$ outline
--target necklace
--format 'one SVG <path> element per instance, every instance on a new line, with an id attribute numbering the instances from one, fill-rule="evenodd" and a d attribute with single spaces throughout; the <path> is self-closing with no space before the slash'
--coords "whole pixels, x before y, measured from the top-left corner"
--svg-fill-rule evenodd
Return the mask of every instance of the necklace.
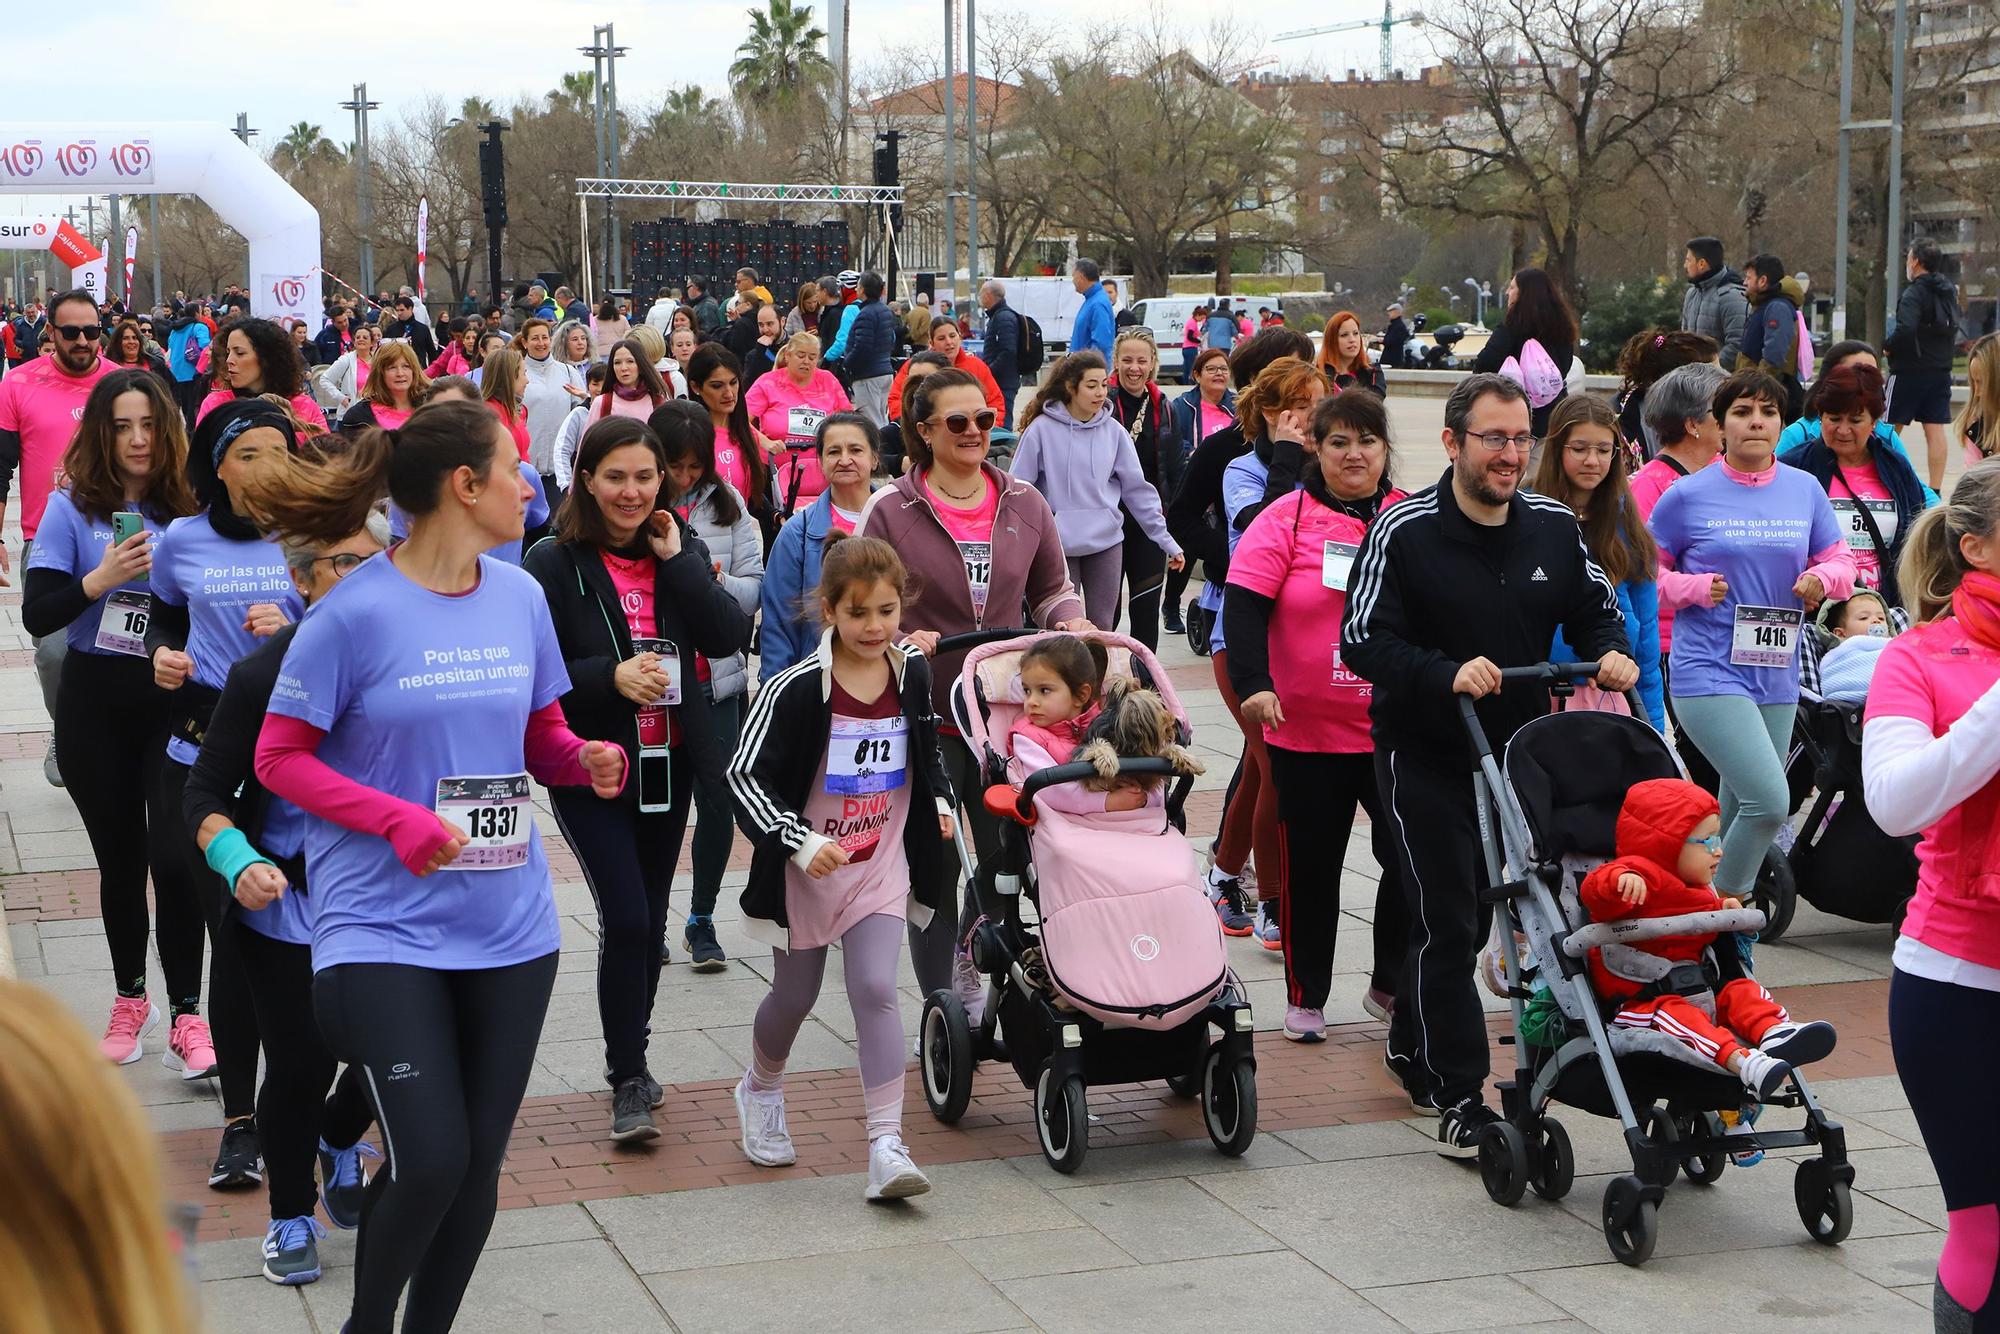
<path id="1" fill-rule="evenodd" d="M 975 484 L 970 492 L 963 494 L 948 489 L 932 473 L 931 477 L 936 488 L 939 492 L 948 498 L 965 502 L 975 501 L 980 495 L 984 484 L 983 474 L 975 479 Z"/>

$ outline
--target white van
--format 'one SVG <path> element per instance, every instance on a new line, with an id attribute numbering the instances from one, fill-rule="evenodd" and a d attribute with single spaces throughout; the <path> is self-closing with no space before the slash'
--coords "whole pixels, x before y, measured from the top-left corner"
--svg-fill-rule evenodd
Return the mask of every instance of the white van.
<path id="1" fill-rule="evenodd" d="M 1277 313 L 1282 313 L 1282 304 L 1276 297 L 1238 296 L 1225 297 L 1207 296 L 1169 296 L 1143 299 L 1129 307 L 1140 323 L 1151 329 L 1160 350 L 1160 367 L 1159 378 L 1161 382 L 1182 381 L 1184 359 L 1181 352 L 1186 324 L 1197 307 L 1224 304 L 1238 317 L 1247 314 L 1255 321 L 1259 309 L 1267 307 Z"/>

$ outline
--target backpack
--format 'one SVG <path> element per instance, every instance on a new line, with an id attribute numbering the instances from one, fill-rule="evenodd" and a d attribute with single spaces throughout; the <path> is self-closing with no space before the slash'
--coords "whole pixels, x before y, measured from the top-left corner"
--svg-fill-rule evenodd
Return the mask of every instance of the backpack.
<path id="1" fill-rule="evenodd" d="M 1016 311 L 1016 317 L 1020 325 L 1017 354 L 1019 372 L 1024 378 L 1037 375 L 1045 362 L 1046 350 L 1043 335 L 1038 322 L 1028 315 Z"/>
<path id="2" fill-rule="evenodd" d="M 1529 338 L 1522 348 L 1519 359 L 1509 356 L 1500 369 L 1500 374 L 1522 385 L 1532 408 L 1539 409 L 1547 406 L 1563 396 L 1567 386 L 1564 375 L 1538 340 Z"/>
<path id="3" fill-rule="evenodd" d="M 1798 311 L 1796 321 L 1796 335 L 1797 377 L 1802 384 L 1809 383 L 1813 378 L 1816 364 L 1810 329 L 1802 311 Z"/>

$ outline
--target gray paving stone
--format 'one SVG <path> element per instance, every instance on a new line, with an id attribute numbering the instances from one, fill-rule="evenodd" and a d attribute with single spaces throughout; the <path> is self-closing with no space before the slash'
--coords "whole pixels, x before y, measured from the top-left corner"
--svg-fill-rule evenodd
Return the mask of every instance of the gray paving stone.
<path id="1" fill-rule="evenodd" d="M 1862 1149 L 1849 1153 L 1856 1170 L 1856 1184 L 1872 1190 L 1884 1190 L 1915 1186 L 1936 1186 L 1938 1179 L 1935 1168 L 1927 1152 L 1916 1145 Z"/>
<path id="2" fill-rule="evenodd" d="M 1434 1119 L 1377 1122 L 1286 1130 L 1269 1137 L 1289 1144 L 1315 1160 L 1328 1162 L 1432 1152 L 1436 1146 Z M 1262 1145 L 1267 1137 L 1260 1135 L 1257 1144 Z"/>
<path id="3" fill-rule="evenodd" d="M 996 1280 L 1084 1272 L 1134 1265 L 1135 1259 L 1089 1226 L 1076 1228 L 971 1239 L 951 1242 L 951 1247 L 988 1280 Z"/>
<path id="4" fill-rule="evenodd" d="M 1193 1183 L 1182 1178 L 1077 1187 L 1054 1192 L 1081 1219 L 1143 1264 L 1249 1253 L 1279 1249 L 1280 1243 Z"/>
<path id="5" fill-rule="evenodd" d="M 1706 1248 L 1700 1255 L 1656 1257 L 1639 1271 L 1613 1262 L 1529 1272 L 1518 1276 L 1523 1286 L 1597 1328 L 1625 1334 L 1679 1334 L 1714 1323 L 1733 1329 L 1775 1334 L 1793 1330 L 1847 1334 L 1907 1334 L 1916 1327 L 1907 1301 L 1847 1270 L 1816 1244 L 1802 1241 L 1797 1246 L 1732 1253 L 1726 1245 Z M 1715 1312 L 1712 1322 L 1692 1315 L 1702 1311 Z"/>
<path id="6" fill-rule="evenodd" d="M 591 1201 L 585 1206 L 638 1273 L 649 1275 L 712 1265 L 717 1251 L 704 1239 L 727 1238 L 727 1256 L 742 1263 L 1073 1227 L 1078 1219 L 1052 1196 L 1003 1163 L 989 1161 L 926 1167 L 934 1190 L 900 1208 L 869 1207 L 861 1200 L 865 1177 L 854 1175 L 776 1181 L 755 1186 L 682 1192 L 653 1197 Z"/>
<path id="7" fill-rule="evenodd" d="M 1435 1282 L 1363 1289 L 1361 1295 L 1415 1334 L 1447 1334 L 1452 1331 L 1487 1330 L 1517 1326 L 1529 1327 L 1565 1319 L 1564 1311 L 1530 1292 L 1510 1276 L 1495 1275 Z"/>
<path id="8" fill-rule="evenodd" d="M 840 1255 L 822 1255 L 771 1263 L 711 1267 L 649 1277 L 648 1284 L 682 1334 L 753 1330 L 811 1330 L 818 1334 L 973 1334 L 1021 1327 L 1023 1314 L 948 1245 L 919 1244 Z"/>
<path id="9" fill-rule="evenodd" d="M 199 1283 L 197 1298 L 200 1304 L 201 1328 L 209 1334 L 314 1334 L 315 1330 L 300 1289 L 275 1286 L 260 1276 L 225 1279 Z"/>
<path id="10" fill-rule="evenodd" d="M 1752 1168 L 1726 1170 L 1722 1182 L 1706 1190 L 1678 1180 L 1660 1209 L 1656 1257 L 1724 1253 L 1774 1247 L 1791 1247 L 1806 1237 L 1793 1196 L 1795 1169 L 1789 1160 L 1771 1159 Z M 1894 1209 L 1887 1209 L 1858 1190 L 1853 1192 L 1854 1224 L 1852 1236 L 1869 1237 L 1923 1231 L 1924 1223 Z M 1594 1228 L 1601 1228 L 1601 1202 L 1609 1176 L 1580 1176 L 1560 1206 Z"/>
<path id="11" fill-rule="evenodd" d="M 1129 1146 L 1093 1147 L 1076 1174 L 1066 1177 L 1055 1175 L 1039 1153 L 1005 1160 L 1036 1183 L 1055 1190 L 1072 1183 L 1105 1184 L 1163 1178 L 1201 1177 L 1205 1175 L 1295 1165 L 1308 1161 L 1307 1157 L 1278 1138 L 1260 1135 L 1241 1158 L 1231 1158 L 1216 1152 L 1206 1139 Z"/>
<path id="12" fill-rule="evenodd" d="M 998 1288 L 1048 1334 L 1095 1334 L 1109 1330 L 1143 1330 L 1150 1334 L 1213 1334 L 1218 1330 L 1253 1329 L 1262 1334 L 1367 1334 L 1397 1330 L 1396 1324 L 1325 1273 L 1293 1254 L 1272 1253 L 1238 1257 L 1196 1260 L 1087 1273 L 1003 1281 Z"/>
<path id="13" fill-rule="evenodd" d="M 1839 1263 L 1875 1283 L 1898 1289 L 1921 1286 L 1924 1293 L 1924 1304 L 1929 1305 L 1929 1288 L 1934 1279 L 1943 1241 L 1942 1233 L 1928 1231 L 1891 1237 L 1850 1239 L 1830 1252 Z"/>
<path id="14" fill-rule="evenodd" d="M 454 1328 L 470 1331 L 542 1331 L 553 1334 L 651 1334 L 672 1329 L 652 1297 L 610 1244 L 600 1239 L 518 1247 L 484 1255 L 465 1294 Z M 350 1265 L 331 1270 L 303 1292 L 320 1331 L 338 1330 L 351 1309 L 354 1271 Z"/>
<path id="15" fill-rule="evenodd" d="M 1350 1287 L 1379 1286 L 1511 1272 L 1524 1264 L 1553 1265 L 1594 1263 L 1606 1255 L 1599 1229 L 1538 1202 L 1508 1210 L 1489 1203 L 1472 1168 L 1432 1154 L 1340 1162 L 1203 1179 L 1206 1188 L 1241 1214 Z"/>
<path id="16" fill-rule="evenodd" d="M 1941 1191 L 1934 1185 L 1920 1185 L 1910 1187 L 1872 1191 L 1856 1191 L 1858 1221 L 1860 1208 L 1859 1197 L 1864 1194 L 1884 1205 L 1940 1230 L 1946 1226 L 1946 1211 Z M 1903 1227 L 1900 1231 L 1911 1230 Z"/>
<path id="17" fill-rule="evenodd" d="M 796 1071 L 837 1069 L 855 1065 L 857 1061 L 855 1048 L 810 1016 L 800 1029 L 787 1060 L 787 1070 Z M 733 1067 L 728 1073 L 739 1073 L 751 1063 L 752 1026 L 748 1023 L 728 1027 L 712 1026 L 705 1029 L 706 1036 L 730 1058 Z M 827 988 L 844 1003 L 844 988 L 834 983 Z M 823 991 L 820 1004 L 823 1008 L 828 1002 L 828 995 Z"/>
<path id="18" fill-rule="evenodd" d="M 1899 1079 L 1893 1075 L 1886 1075 L 1821 1081 L 1813 1083 L 1815 1095 L 1825 1108 L 1867 1116 L 1869 1112 L 1907 1109 L 1909 1104 Z"/>

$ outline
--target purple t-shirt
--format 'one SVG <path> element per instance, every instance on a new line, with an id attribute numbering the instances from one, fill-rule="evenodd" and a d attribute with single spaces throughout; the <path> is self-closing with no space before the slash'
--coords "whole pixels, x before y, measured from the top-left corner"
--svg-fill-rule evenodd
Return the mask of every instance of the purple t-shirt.
<path id="1" fill-rule="evenodd" d="M 155 544 L 150 584 L 157 601 L 188 608 L 190 627 L 185 651 L 193 660 L 192 681 L 219 691 L 231 667 L 265 641 L 243 627 L 250 606 L 262 603 L 276 604 L 290 622 L 299 620 L 305 610 L 277 544 L 260 540 L 234 540 L 216 533 L 205 513 L 175 520 Z M 166 744 L 169 758 L 191 767 L 200 749 L 177 736 Z"/>
<path id="2" fill-rule="evenodd" d="M 1778 463 L 1774 480 L 1754 488 L 1732 480 L 1724 466 L 1707 467 L 1679 481 L 1661 496 L 1650 518 L 1650 529 L 1676 571 L 1723 574 L 1730 588 L 1721 606 L 1696 605 L 1676 613 L 1670 660 L 1672 692 L 1676 697 L 1745 696 L 1760 705 L 1795 703 L 1798 697 L 1798 628 L 1791 633 L 1789 664 L 1773 666 L 1732 665 L 1738 606 L 1803 609 L 1792 588 L 1817 553 L 1844 542 L 1844 531 L 1817 480 L 1800 470 Z"/>
<path id="3" fill-rule="evenodd" d="M 27 564 L 27 569 L 50 569 L 79 578 L 97 568 L 114 535 L 109 516 L 87 516 L 78 512 L 68 488 L 50 494 Z M 128 636 L 143 640 L 144 620 L 132 621 L 124 613 L 143 618 L 146 609 L 140 607 L 135 598 L 146 597 L 150 608 L 151 584 L 144 581 L 131 581 L 97 599 L 64 630 L 69 650 L 117 656 L 119 649 L 98 647 L 100 629 L 106 630 L 107 642 L 117 642 Z M 135 596 L 121 600 L 121 612 L 108 627 L 105 621 L 106 603 L 116 592 Z M 155 550 L 162 529 L 152 516 L 140 509 L 145 530 L 153 534 Z M 144 657 L 142 646 L 134 656 Z"/>
<path id="4" fill-rule="evenodd" d="M 489 556 L 479 559 L 479 585 L 460 597 L 422 589 L 385 556 L 365 561 L 304 619 L 287 654 L 269 709 L 274 714 L 296 718 L 328 733 L 316 754 L 333 769 L 363 785 L 433 810 L 441 779 L 525 774 L 524 740 L 529 716 L 571 688 L 543 593 L 531 575 Z M 509 966 L 555 952 L 561 942 L 548 865 L 531 815 L 527 815 L 527 859 L 503 870 L 444 870 L 419 879 L 404 868 L 387 839 L 346 829 L 309 815 L 305 848 L 316 915 L 312 943 L 315 969 L 364 961 L 457 970 Z"/>

